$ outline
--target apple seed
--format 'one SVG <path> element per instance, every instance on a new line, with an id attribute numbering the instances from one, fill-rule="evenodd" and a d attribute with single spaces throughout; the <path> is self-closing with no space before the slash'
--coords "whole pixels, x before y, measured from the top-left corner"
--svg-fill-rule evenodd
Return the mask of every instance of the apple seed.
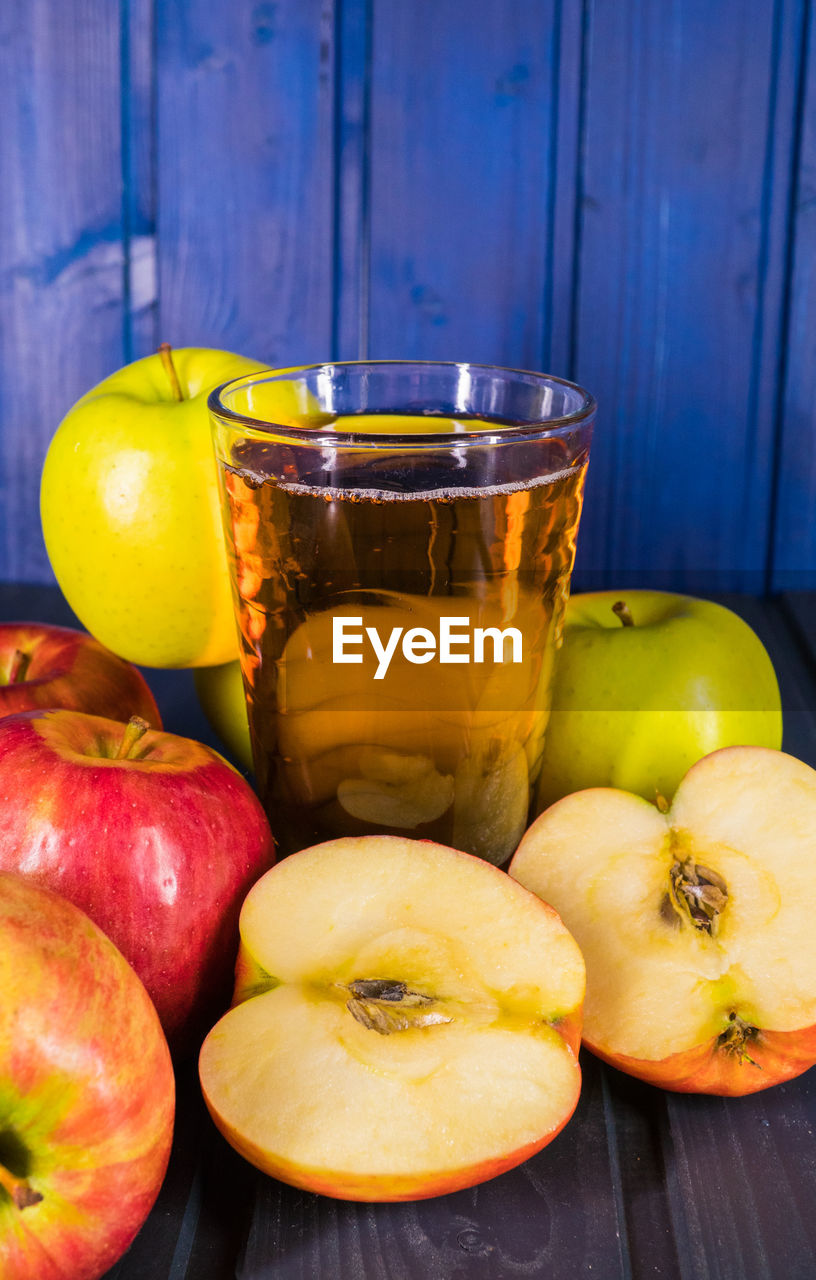
<path id="1" fill-rule="evenodd" d="M 696 864 L 691 856 L 681 860 L 677 858 L 670 870 L 670 887 L 669 900 L 682 919 L 688 919 L 695 929 L 713 934 L 719 915 L 726 905 L 728 894 L 726 882 L 718 873 L 702 864 Z"/>
<path id="2" fill-rule="evenodd" d="M 434 997 L 410 990 L 403 981 L 384 979 L 362 979 L 349 982 L 347 989 L 352 995 L 346 1006 L 356 1020 L 368 1029 L 383 1035 L 412 1028 L 449 1023 L 454 1019 L 426 1007 L 434 1003 Z"/>

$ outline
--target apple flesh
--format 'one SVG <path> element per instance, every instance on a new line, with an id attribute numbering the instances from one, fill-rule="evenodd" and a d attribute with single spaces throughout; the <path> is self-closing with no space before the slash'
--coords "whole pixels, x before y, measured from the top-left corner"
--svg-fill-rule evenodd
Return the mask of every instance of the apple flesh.
<path id="1" fill-rule="evenodd" d="M 471 855 L 429 842 L 387 835 L 340 838 L 293 854 L 256 883 L 243 906 L 234 1006 L 209 1033 L 199 1057 L 203 1094 L 216 1124 L 235 1149 L 262 1170 L 296 1186 L 339 1198 L 367 1201 L 420 1199 L 471 1186 L 519 1164 L 550 1141 L 571 1117 L 581 1082 L 577 1057 L 585 970 L 579 949 L 554 912 L 494 867 Z"/>
<path id="2" fill-rule="evenodd" d="M 816 828 L 816 771 L 787 754 L 762 747 L 737 746 L 714 752 L 694 765 L 681 783 L 668 813 L 632 794 L 610 789 L 589 789 L 560 800 L 532 823 L 510 865 L 510 875 L 555 906 L 581 946 L 588 970 L 583 1041 L 595 1054 L 625 1071 L 668 1089 L 729 1095 L 751 1093 L 797 1075 L 816 1062 L 816 884 L 813 871 L 813 833 Z"/>
<path id="3" fill-rule="evenodd" d="M 72 904 L 20 877 L 0 872 L 0 1274 L 4 1280 L 98 1280 L 126 1250 L 146 1218 L 161 1185 L 170 1153 L 174 1112 L 174 1078 L 169 1052 L 152 1004 L 129 964 L 96 926 Z"/>
<path id="4" fill-rule="evenodd" d="M 196 1046 L 217 1012 L 227 1004 L 238 937 L 238 912 L 249 887 L 274 861 L 274 842 L 261 806 L 247 782 L 217 752 L 189 739 L 71 711 L 27 712 L 0 719 L 0 869 L 21 872 L 75 902 L 107 933 L 135 968 L 155 1003 L 172 1048 L 179 1053 Z"/>
<path id="5" fill-rule="evenodd" d="M 670 800 L 686 771 L 700 758 L 722 747 L 740 744 L 780 748 L 782 739 L 782 719 L 779 689 L 771 661 L 759 638 L 742 618 L 718 603 L 670 593 L 635 590 L 578 594 L 568 602 L 562 646 L 555 669 L 552 710 L 546 731 L 534 812 L 538 813 L 559 798 L 588 787 L 609 786 L 634 792 L 653 802 L 658 794 Z"/>
<path id="6" fill-rule="evenodd" d="M 31 709 L 63 707 L 124 721 L 135 715 L 142 718 L 155 728 L 161 729 L 161 718 L 154 698 L 142 674 L 133 666 L 107 649 L 93 637 L 76 629 L 35 622 L 0 623 L 0 716 Z"/>

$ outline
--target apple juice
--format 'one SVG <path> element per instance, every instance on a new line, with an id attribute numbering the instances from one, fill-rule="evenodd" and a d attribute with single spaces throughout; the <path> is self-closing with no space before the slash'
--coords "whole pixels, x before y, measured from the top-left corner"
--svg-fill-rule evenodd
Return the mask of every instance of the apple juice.
<path id="1" fill-rule="evenodd" d="M 530 799 L 539 771 L 549 706 L 551 667 L 560 638 L 582 499 L 586 451 L 575 460 L 562 440 L 483 449 L 467 459 L 467 482 L 462 485 L 463 462 L 455 445 L 446 454 L 384 449 L 381 456 L 352 449 L 311 451 L 306 471 L 300 451 L 250 438 L 236 444 L 220 472 L 241 639 L 241 656 L 259 791 L 284 853 L 334 836 L 379 832 L 426 837 L 502 863 L 511 855 L 527 823 Z M 386 415 L 373 420 L 367 431 L 429 435 L 429 420 Z M 457 430 L 486 429 L 480 420 L 454 423 Z"/>

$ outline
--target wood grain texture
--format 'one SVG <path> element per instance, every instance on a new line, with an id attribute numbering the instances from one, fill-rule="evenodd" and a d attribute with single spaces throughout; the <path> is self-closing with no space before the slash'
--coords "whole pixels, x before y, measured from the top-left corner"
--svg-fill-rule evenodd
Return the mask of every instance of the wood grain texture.
<path id="1" fill-rule="evenodd" d="M 336 77 L 334 250 L 332 358 L 340 360 L 365 359 L 368 353 L 369 334 L 370 246 L 370 163 L 372 0 L 343 0 L 337 6 L 335 21 L 335 73 Z"/>
<path id="2" fill-rule="evenodd" d="M 180 1071 L 177 1131 L 168 1176 L 143 1232 L 105 1280 L 345 1280 L 510 1280 L 513 1276 L 557 1280 L 597 1276 L 602 1280 L 812 1280 L 816 1265 L 816 1072 L 744 1100 L 670 1095 L 616 1072 L 583 1054 L 584 1084 L 577 1113 L 554 1143 L 522 1167 L 478 1188 L 433 1200 L 402 1205 L 352 1205 L 298 1192 L 259 1174 L 236 1156 L 212 1127 L 201 1102 L 192 1062 Z M 785 748 L 816 766 L 816 594 L 795 594 L 777 603 L 739 596 L 722 598 L 752 625 L 768 647 L 780 679 L 785 717 Z M 56 589 L 0 585 L 0 620 L 29 617 L 71 625 L 73 617 Z M 178 732 L 195 733 L 200 715 L 186 673 L 147 672 L 167 725 Z"/>
<path id="3" fill-rule="evenodd" d="M 155 68 L 156 32 L 155 0 L 122 0 L 122 101 L 121 105 L 124 194 L 124 247 L 126 263 L 124 333 L 124 360 L 128 362 L 154 352 L 158 344 L 157 244 L 156 231 L 156 133 L 157 125 Z"/>
<path id="4" fill-rule="evenodd" d="M 371 106 L 371 249 L 370 350 L 371 356 L 476 361 L 539 368 L 550 347 L 552 276 L 552 210 L 555 202 L 558 42 L 555 0 L 484 0 L 475 8 L 465 0 L 420 0 L 403 6 L 380 0 L 374 6 Z"/>
<path id="5" fill-rule="evenodd" d="M 82 393 L 122 363 L 124 278 L 118 9 L 106 0 L 76 0 L 58 11 L 46 0 L 0 6 L 0 73 L 3 85 L 3 119 L 0 157 L 0 405 L 0 576 L 15 580 L 52 581 L 40 530 L 38 504 L 40 468 L 49 440 L 65 412 Z"/>
<path id="6" fill-rule="evenodd" d="M 795 132 L 796 78 L 804 9 L 798 0 L 713 6 L 705 0 L 655 6 L 632 0 L 619 5 L 589 5 L 587 75 L 575 376 L 595 391 L 600 407 L 579 549 L 579 568 L 598 577 L 696 590 L 763 589 L 770 521 L 792 141 Z"/>
<path id="7" fill-rule="evenodd" d="M 799 116 L 801 129 L 795 161 L 795 180 L 791 226 L 789 322 L 781 355 L 786 375 L 784 390 L 775 505 L 772 584 L 775 589 L 800 590 L 816 587 L 816 38 L 812 5 L 808 6 L 808 26 L 802 37 L 801 90 Z"/>
<path id="8" fill-rule="evenodd" d="M 668 1184 L 682 1280 L 810 1280 L 816 1272 L 816 1219 L 812 1210 L 816 1199 L 816 1082 L 812 1071 L 792 1082 L 746 1098 L 728 1099 L 676 1095 L 668 1100 L 672 1140 Z"/>
<path id="9" fill-rule="evenodd" d="M 331 290 L 333 231 L 333 8 L 328 0 L 301 0 L 295 5 L 268 0 L 204 0 L 194 6 L 175 0 L 157 7 L 157 203 L 159 331 L 173 345 L 200 345 L 231 349 L 276 365 L 318 361 L 329 356 L 332 326 Z"/>

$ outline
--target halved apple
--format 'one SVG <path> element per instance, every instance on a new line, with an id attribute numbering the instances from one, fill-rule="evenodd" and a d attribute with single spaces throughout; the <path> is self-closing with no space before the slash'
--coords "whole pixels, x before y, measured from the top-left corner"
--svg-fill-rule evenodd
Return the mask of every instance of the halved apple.
<path id="1" fill-rule="evenodd" d="M 580 950 L 554 911 L 498 870 L 477 858 L 434 843 L 390 836 L 340 838 L 294 854 L 255 884 L 243 906 L 235 1004 L 210 1033 L 200 1053 L 200 1076 L 205 1099 L 219 1130 L 255 1166 L 293 1185 L 339 1198 L 373 1201 L 426 1198 L 476 1184 L 524 1161 L 558 1134 L 574 1110 L 581 1084 L 577 1057 L 585 976 Z"/>
<path id="2" fill-rule="evenodd" d="M 509 867 L 510 875 L 554 905 L 582 948 L 588 970 L 583 1040 L 595 1054 L 633 1075 L 671 1090 L 731 1095 L 751 1093 L 800 1074 L 816 1062 L 816 880 L 814 873 L 814 833 L 816 829 L 816 771 L 788 754 L 760 747 L 734 746 L 711 753 L 688 770 L 667 813 L 634 794 L 600 787 L 575 793 L 550 806 L 527 831 Z"/>

